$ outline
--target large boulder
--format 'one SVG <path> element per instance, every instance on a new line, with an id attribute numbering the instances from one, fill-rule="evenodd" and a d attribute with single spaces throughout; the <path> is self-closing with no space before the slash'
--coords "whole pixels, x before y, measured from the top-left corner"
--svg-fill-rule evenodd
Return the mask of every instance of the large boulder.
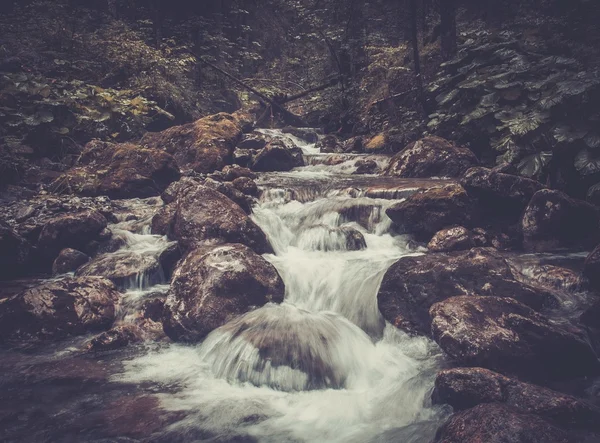
<path id="1" fill-rule="evenodd" d="M 139 143 L 146 147 L 165 150 L 174 157 L 179 167 L 183 170 L 192 170 L 203 173 L 210 173 L 216 170 L 220 170 L 226 165 L 232 163 L 234 149 L 241 137 L 242 131 L 238 121 L 234 116 L 224 113 L 220 113 L 199 119 L 195 122 L 179 126 L 172 127 L 162 132 L 145 134 Z"/>
<path id="2" fill-rule="evenodd" d="M 600 291 L 600 244 L 586 257 L 584 264 L 583 272 L 583 276 L 589 281 L 591 288 L 597 291 Z"/>
<path id="3" fill-rule="evenodd" d="M 492 218 L 491 222 L 498 217 L 516 223 L 522 215 L 525 208 L 535 193 L 545 187 L 537 181 L 523 177 L 497 172 L 493 170 L 481 167 L 475 167 L 468 170 L 461 179 L 461 183 L 471 197 L 477 198 L 480 206 L 484 208 L 486 215 Z"/>
<path id="4" fill-rule="evenodd" d="M 183 341 L 199 341 L 213 330 L 223 325 L 237 316 L 257 306 L 261 306 L 269 302 L 282 302 L 284 294 L 284 284 L 276 270 L 271 264 L 242 244 L 227 244 L 215 247 L 198 248 L 188 254 L 178 266 L 174 273 L 163 313 L 163 325 L 166 334 L 174 340 Z"/>
<path id="5" fill-rule="evenodd" d="M 263 172 L 288 171 L 299 166 L 303 166 L 303 162 L 302 158 L 296 155 L 282 143 L 278 141 L 275 141 L 270 143 L 258 152 L 258 153 L 254 158 L 251 167 L 252 171 Z"/>
<path id="6" fill-rule="evenodd" d="M 446 252 L 462 250 L 469 250 L 477 245 L 479 237 L 463 226 L 454 226 L 454 227 L 443 229 L 435 234 L 426 247 L 433 252 Z"/>
<path id="7" fill-rule="evenodd" d="M 520 381 L 483 368 L 454 368 L 441 371 L 436 378 L 434 391 L 432 397 L 436 403 L 450 404 L 457 411 L 467 409 L 483 403 L 504 403 L 518 411 L 538 415 L 566 427 L 575 428 L 600 429 L 600 408 L 580 399 L 542 387 Z"/>
<path id="8" fill-rule="evenodd" d="M 183 181 L 174 184 L 162 195 L 167 203 L 154 217 L 152 223 L 152 230 L 153 234 L 168 235 L 170 239 L 178 240 L 181 247 L 185 250 L 189 250 L 203 243 L 241 243 L 247 245 L 259 254 L 272 252 L 272 248 L 263 232 L 236 203 L 219 192 L 208 187 L 200 185 L 192 180 Z"/>
<path id="9" fill-rule="evenodd" d="M 563 430 L 538 416 L 519 412 L 503 404 L 493 403 L 479 405 L 471 409 L 454 414 L 438 431 L 434 443 L 576 443 L 577 440 L 571 437 Z"/>
<path id="10" fill-rule="evenodd" d="M 413 234 L 418 240 L 429 241 L 435 233 L 448 226 L 469 224 L 471 219 L 470 201 L 466 192 L 460 185 L 450 184 L 442 187 L 432 188 L 414 194 L 406 198 L 406 200 L 395 204 L 387 209 L 386 213 L 395 224 L 405 233 Z"/>
<path id="11" fill-rule="evenodd" d="M 459 177 L 470 168 L 477 165 L 478 161 L 473 152 L 466 148 L 459 147 L 441 137 L 429 136 L 410 144 L 400 152 L 393 157 L 383 174 L 394 176 L 412 178 L 443 177 Z"/>
<path id="12" fill-rule="evenodd" d="M 86 145 L 77 165 L 55 180 L 51 186 L 54 191 L 64 193 L 74 193 L 86 196 L 94 196 L 105 195 L 114 199 L 143 198 L 160 194 L 170 183 L 179 179 L 180 173 L 174 158 L 168 153 L 158 149 L 151 149 L 128 143 L 117 144 L 95 140 Z"/>
<path id="13" fill-rule="evenodd" d="M 119 299 L 119 294 L 114 286 L 109 280 L 99 277 L 81 277 L 48 281 L 0 302 L 0 335 L 4 340 L 23 339 L 44 339 L 84 334 L 90 332 L 109 329 L 115 319 L 115 304 Z"/>
<path id="14" fill-rule="evenodd" d="M 503 297 L 459 296 L 447 299 L 432 306 L 430 310 L 432 335 L 441 348 L 454 359 L 467 366 L 478 366 L 542 382 L 596 374 L 600 373 L 600 363 L 584 337 L 582 331 L 574 329 L 570 330 L 551 323 L 548 319 L 514 299 Z"/>
<path id="15" fill-rule="evenodd" d="M 600 214 L 597 208 L 586 202 L 573 199 L 560 191 L 545 189 L 535 193 L 525 210 L 521 220 L 521 227 L 523 234 L 523 245 L 526 250 L 540 252 L 564 248 L 584 247 L 595 243 L 598 239 L 600 232 L 599 226 Z"/>
<path id="16" fill-rule="evenodd" d="M 90 259 L 90 257 L 82 252 L 71 248 L 64 248 L 59 254 L 53 263 L 52 270 L 53 275 L 58 275 L 76 271 L 80 267 L 87 263 Z"/>
<path id="17" fill-rule="evenodd" d="M 108 222 L 104 216 L 97 211 L 91 210 L 73 214 L 59 215 L 48 220 L 44 225 L 39 235 L 37 243 L 41 253 L 49 258 L 54 259 L 62 249 L 67 248 L 75 249 L 86 252 L 90 242 L 101 240 L 103 236 L 103 231 L 107 226 Z"/>
<path id="18" fill-rule="evenodd" d="M 444 254 L 439 253 L 410 257 L 403 257 L 391 266 L 385 274 L 377 296 L 379 309 L 385 319 L 397 327 L 410 332 L 429 334 L 430 330 L 429 308 L 435 303 L 456 295 L 478 295 L 508 297 L 513 297 L 536 309 L 540 309 L 545 302 L 549 301 L 549 295 L 519 282 L 515 279 L 507 262 L 496 250 L 484 248 L 475 248 L 469 251 Z"/>

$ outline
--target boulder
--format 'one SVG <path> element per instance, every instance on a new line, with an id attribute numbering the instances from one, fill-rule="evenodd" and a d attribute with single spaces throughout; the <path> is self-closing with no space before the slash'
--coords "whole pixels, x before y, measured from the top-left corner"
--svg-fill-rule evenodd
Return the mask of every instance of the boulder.
<path id="1" fill-rule="evenodd" d="M 100 334 L 92 339 L 88 344 L 87 351 L 95 353 L 115 350 L 123 348 L 133 343 L 140 342 L 142 339 L 140 329 L 133 325 L 121 325 Z"/>
<path id="2" fill-rule="evenodd" d="M 51 188 L 54 192 L 67 193 L 74 193 L 85 196 L 96 196 L 105 195 L 113 199 L 142 198 L 158 195 L 172 182 L 179 179 L 180 173 L 174 158 L 168 153 L 158 149 L 151 149 L 128 143 L 118 144 L 93 140 L 86 145 L 76 166 L 72 168 L 53 182 Z"/>
<path id="3" fill-rule="evenodd" d="M 156 284 L 164 282 L 164 274 L 158 260 L 158 257 L 151 254 L 143 254 L 128 250 L 124 250 L 113 253 L 99 255 L 79 268 L 76 272 L 76 276 L 101 276 L 108 279 L 121 289 L 140 288 L 144 288 Z"/>
<path id="4" fill-rule="evenodd" d="M 600 292 L 600 244 L 586 257 L 584 264 L 583 272 L 583 276 L 589 281 L 590 287 L 596 291 Z"/>
<path id="5" fill-rule="evenodd" d="M 394 156 L 383 175 L 412 178 L 442 177 L 459 177 L 470 168 L 477 165 L 478 161 L 474 154 L 469 149 L 457 146 L 441 137 L 429 136 L 410 144 L 400 152 Z"/>
<path id="6" fill-rule="evenodd" d="M 64 248 L 59 254 L 53 263 L 52 270 L 53 275 L 63 274 L 76 271 L 80 267 L 85 264 L 90 260 L 90 257 L 82 252 L 71 248 Z"/>
<path id="7" fill-rule="evenodd" d="M 220 113 L 199 119 L 195 122 L 173 127 L 157 133 L 146 133 L 139 144 L 151 148 L 164 150 L 174 157 L 179 167 L 183 170 L 192 170 L 202 173 L 210 173 L 216 170 L 220 170 L 226 165 L 232 163 L 232 157 L 234 149 L 241 137 L 242 131 L 237 119 L 232 114 Z"/>
<path id="8" fill-rule="evenodd" d="M 215 247 L 198 248 L 190 252 L 179 264 L 174 273 L 163 313 L 163 325 L 165 333 L 171 338 L 178 341 L 199 341 L 213 330 L 223 325 L 237 316 L 257 306 L 261 306 L 269 302 L 282 302 L 284 294 L 284 285 L 276 270 L 271 264 L 244 245 L 238 244 L 228 244 Z"/>
<path id="9" fill-rule="evenodd" d="M 487 221 L 494 223 L 497 218 L 515 223 L 520 219 L 526 206 L 536 192 L 541 190 L 545 187 L 537 181 L 523 177 L 497 172 L 493 170 L 481 167 L 474 167 L 466 171 L 460 182 L 470 196 L 478 199 L 478 204 L 483 210 Z"/>
<path id="10" fill-rule="evenodd" d="M 518 412 L 506 405 L 495 403 L 479 405 L 471 409 L 454 414 L 438 431 L 433 443 L 576 443 L 576 439 L 570 437 L 565 431 L 549 422 L 535 415 Z"/>
<path id="11" fill-rule="evenodd" d="M 441 348 L 454 359 L 467 366 L 478 366 L 521 377 L 542 382 L 593 375 L 600 373 L 600 363 L 584 337 L 582 331 L 574 329 L 568 330 L 552 323 L 548 319 L 514 299 L 503 297 L 458 296 L 449 298 L 432 306 L 430 310 L 432 335 Z"/>
<path id="12" fill-rule="evenodd" d="M 248 177 L 240 177 L 235 179 L 234 179 L 232 183 L 235 188 L 244 194 L 248 196 L 257 197 L 259 196 L 259 191 L 258 187 L 255 182 L 255 181 Z"/>
<path id="13" fill-rule="evenodd" d="M 466 191 L 459 185 L 453 183 L 439 188 L 432 188 L 414 194 L 406 198 L 406 200 L 395 204 L 387 209 L 386 213 L 395 224 L 405 233 L 413 234 L 419 241 L 429 241 L 435 233 L 448 226 L 469 224 L 471 219 L 470 201 Z"/>
<path id="14" fill-rule="evenodd" d="M 248 134 L 244 134 L 241 139 L 237 145 L 237 148 L 243 150 L 259 150 L 265 147 L 268 142 L 272 141 L 272 138 L 264 134 L 257 132 L 253 132 Z"/>
<path id="15" fill-rule="evenodd" d="M 340 153 L 344 152 L 344 147 L 337 137 L 333 135 L 327 135 L 322 138 L 316 143 L 315 147 L 319 149 L 321 153 Z"/>
<path id="16" fill-rule="evenodd" d="M 251 166 L 252 171 L 264 172 L 289 171 L 294 168 L 303 165 L 303 162 L 299 162 L 297 156 L 296 156 L 280 142 L 275 141 L 270 143 L 255 156 Z"/>
<path id="17" fill-rule="evenodd" d="M 236 188 L 232 183 L 228 182 L 221 182 L 214 180 L 208 177 L 203 183 L 203 185 L 219 192 L 237 204 L 246 214 L 250 214 L 252 211 L 251 207 L 252 203 L 252 200 L 248 198 L 245 194 Z"/>
<path id="18" fill-rule="evenodd" d="M 355 136 L 343 142 L 343 152 L 348 153 L 361 153 L 365 151 L 364 141 L 362 136 Z"/>
<path id="19" fill-rule="evenodd" d="M 427 246 L 428 249 L 433 252 L 446 252 L 464 250 L 468 250 L 476 246 L 476 235 L 466 228 L 462 226 L 456 226 L 451 228 L 447 228 L 437 232 L 430 241 Z"/>
<path id="20" fill-rule="evenodd" d="M 555 250 L 561 248 L 571 248 L 584 247 L 597 242 L 600 232 L 599 228 L 600 214 L 597 208 L 586 202 L 573 199 L 560 191 L 545 189 L 535 193 L 525 210 L 521 220 L 521 227 L 523 234 L 523 245 L 526 250 L 539 252 Z"/>
<path id="21" fill-rule="evenodd" d="M 360 159 L 355 162 L 356 170 L 353 174 L 374 174 L 379 172 L 379 168 L 377 164 L 374 160 L 364 159 Z"/>
<path id="22" fill-rule="evenodd" d="M 162 208 L 154 217 L 152 223 L 152 233 L 162 235 L 168 235 L 170 239 L 177 240 L 184 251 L 190 250 L 203 243 L 241 243 L 247 245 L 259 254 L 273 252 L 265 235 L 260 229 L 237 204 L 219 192 L 205 186 L 195 184 L 192 180 L 184 183 L 174 184 L 172 189 L 167 191 L 169 203 Z"/>
<path id="23" fill-rule="evenodd" d="M 580 399 L 542 387 L 512 379 L 483 368 L 454 368 L 441 371 L 436 378 L 434 391 L 432 397 L 436 403 L 444 403 L 449 404 L 457 411 L 467 409 L 483 403 L 503 403 L 520 412 L 539 415 L 560 425 L 569 428 L 600 429 L 600 408 Z"/>
<path id="24" fill-rule="evenodd" d="M 587 281 L 581 277 L 580 273 L 570 269 L 552 265 L 527 265 L 521 269 L 518 269 L 519 274 L 521 275 L 520 280 L 532 285 L 553 290 L 557 289 L 574 292 L 584 290 L 587 286 Z"/>
<path id="25" fill-rule="evenodd" d="M 105 236 L 103 232 L 107 226 L 108 222 L 104 216 L 97 211 L 92 210 L 74 214 L 61 215 L 51 218 L 46 222 L 41 230 L 37 243 L 41 253 L 45 256 L 54 259 L 63 248 L 70 248 L 86 252 L 91 242 L 100 240 Z"/>
<path id="26" fill-rule="evenodd" d="M 256 179 L 257 175 L 253 171 L 248 168 L 242 167 L 238 165 L 226 165 L 222 171 L 224 181 L 234 181 L 235 179 L 243 177 L 251 179 Z"/>
<path id="27" fill-rule="evenodd" d="M 0 279 L 11 278 L 27 273 L 27 265 L 30 259 L 31 245 L 23 238 L 7 225 L 0 223 Z"/>
<path id="28" fill-rule="evenodd" d="M 435 303 L 456 295 L 466 295 L 475 294 L 484 296 L 513 297 L 535 309 L 540 309 L 544 304 L 552 301 L 549 295 L 524 284 L 515 279 L 507 262 L 496 250 L 484 248 L 475 248 L 469 251 L 442 254 L 437 253 L 411 257 L 403 257 L 391 266 L 385 274 L 377 296 L 379 309 L 385 319 L 398 328 L 422 334 L 429 334 L 430 330 L 429 308 Z"/>
<path id="29" fill-rule="evenodd" d="M 39 285 L 24 291 L 0 303 L 0 336 L 7 340 L 36 338 L 45 339 L 84 334 L 90 332 L 104 330 L 110 328 L 115 318 L 115 304 L 119 299 L 119 294 L 113 284 L 108 280 L 101 277 L 78 277 L 47 281 Z"/>

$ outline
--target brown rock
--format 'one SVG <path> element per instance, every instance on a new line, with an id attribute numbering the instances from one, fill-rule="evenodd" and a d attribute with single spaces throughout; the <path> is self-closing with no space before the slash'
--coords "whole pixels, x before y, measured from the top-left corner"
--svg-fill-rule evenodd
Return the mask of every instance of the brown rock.
<path id="1" fill-rule="evenodd" d="M 570 378 L 587 375 L 597 374 L 600 370 L 600 365 L 596 356 L 583 337 L 581 331 L 577 331 L 580 335 L 551 323 L 544 317 L 516 300 L 504 297 L 459 296 L 449 298 L 432 306 L 430 310 L 432 321 L 432 335 L 441 348 L 453 358 L 467 366 L 479 366 L 540 381 Z"/>
<path id="2" fill-rule="evenodd" d="M 150 149 L 129 143 L 117 144 L 95 140 L 86 145 L 77 165 L 53 182 L 51 187 L 55 192 L 66 193 L 74 193 L 86 196 L 94 196 L 105 195 L 113 199 L 142 198 L 158 195 L 172 182 L 179 179 L 180 173 L 174 158 L 169 154 L 158 149 Z"/>
<path id="3" fill-rule="evenodd" d="M 250 196 L 255 197 L 259 197 L 259 191 L 258 187 L 255 182 L 251 178 L 247 177 L 240 177 L 235 179 L 234 179 L 232 183 L 234 187 L 244 194 Z"/>
<path id="4" fill-rule="evenodd" d="M 437 252 L 445 252 L 463 250 L 468 250 L 476 246 L 476 242 L 474 234 L 466 228 L 461 226 L 456 226 L 451 228 L 447 228 L 437 232 L 430 241 L 427 246 L 430 251 Z"/>
<path id="5" fill-rule="evenodd" d="M 252 203 L 252 200 L 248 198 L 245 194 L 236 188 L 232 183 L 228 182 L 221 182 L 214 180 L 208 177 L 202 184 L 207 187 L 217 191 L 227 197 L 238 205 L 246 214 L 250 214 L 252 211 L 251 207 Z"/>
<path id="6" fill-rule="evenodd" d="M 344 148 L 342 144 L 336 136 L 332 135 L 327 135 L 319 140 L 316 144 L 315 148 L 319 148 L 321 153 L 340 153 L 344 152 Z"/>
<path id="7" fill-rule="evenodd" d="M 66 274 L 64 273 L 73 272 L 81 266 L 85 264 L 90 260 L 89 256 L 77 250 L 69 248 L 66 248 L 61 251 L 56 259 L 53 264 L 52 269 L 53 275 Z"/>
<path id="8" fill-rule="evenodd" d="M 233 181 L 238 178 L 244 177 L 245 178 L 256 179 L 257 175 L 253 171 L 248 168 L 242 167 L 238 165 L 227 165 L 222 169 L 223 177 L 224 181 Z"/>
<path id="9" fill-rule="evenodd" d="M 434 443 L 566 443 L 576 443 L 575 439 L 570 438 L 565 431 L 535 415 L 520 413 L 503 404 L 492 403 L 479 405 L 473 408 L 453 415 L 438 431 Z"/>
<path id="10" fill-rule="evenodd" d="M 432 396 L 437 403 L 448 403 L 457 411 L 471 408 L 482 403 L 504 403 L 517 411 L 541 416 L 562 426 L 572 428 L 596 429 L 600 428 L 600 409 L 592 404 L 574 397 L 545 388 L 506 377 L 500 374 L 481 368 L 456 368 L 441 371 L 436 379 L 434 392 Z"/>
<path id="11" fill-rule="evenodd" d="M 434 234 L 444 228 L 448 226 L 469 224 L 471 216 L 470 201 L 468 195 L 460 185 L 451 184 L 436 188 L 432 188 L 414 194 L 406 198 L 406 200 L 395 204 L 387 209 L 386 213 L 399 228 L 405 233 L 413 234 L 418 240 L 429 241 Z"/>
<path id="12" fill-rule="evenodd" d="M 209 116 L 188 124 L 173 127 L 158 133 L 146 133 L 139 143 L 153 149 L 163 149 L 173 156 L 181 169 L 191 169 L 197 172 L 210 173 L 216 170 L 221 170 L 226 164 L 231 164 L 233 151 L 241 136 L 242 132 L 237 120 L 234 116 L 224 113 Z"/>
<path id="13" fill-rule="evenodd" d="M 62 337 L 68 335 L 78 335 L 110 328 L 115 318 L 115 304 L 119 298 L 119 294 L 114 286 L 109 280 L 99 277 L 82 277 L 48 281 L 27 290 L 0 303 L 0 334 L 4 339 L 49 338 Z"/>
<path id="14" fill-rule="evenodd" d="M 412 257 L 403 257 L 391 266 L 385 274 L 377 296 L 379 309 L 384 318 L 400 329 L 423 334 L 430 334 L 430 322 L 429 309 L 433 304 L 459 294 L 468 295 L 472 294 L 502 297 L 512 297 L 519 300 L 535 309 L 540 309 L 544 303 L 550 301 L 549 295 L 517 281 L 514 277 L 508 264 L 498 252 L 488 248 L 475 248 L 469 251 L 444 254 L 438 253 Z"/>
<path id="15" fill-rule="evenodd" d="M 289 171 L 295 167 L 301 166 L 303 165 L 303 161 L 294 156 L 291 150 L 286 148 L 284 144 L 276 141 L 270 143 L 257 154 L 252 163 L 251 168 L 253 171 L 264 172 Z"/>
<path id="16" fill-rule="evenodd" d="M 172 190 L 176 197 L 153 217 L 152 230 L 153 234 L 168 235 L 172 240 L 177 240 L 184 251 L 188 251 L 203 243 L 241 243 L 247 245 L 260 254 L 273 251 L 265 235 L 260 229 L 237 204 L 222 194 L 205 186 L 200 185 L 190 182 L 172 185 L 179 190 Z"/>
<path id="17" fill-rule="evenodd" d="M 237 316 L 256 306 L 261 306 L 269 302 L 283 302 L 284 285 L 276 270 L 272 265 L 242 244 L 227 244 L 221 246 L 196 249 L 190 252 L 180 264 L 174 273 L 170 290 L 164 306 L 163 323 L 165 333 L 174 340 L 183 341 L 198 341 L 210 332 Z"/>
<path id="18" fill-rule="evenodd" d="M 399 177 L 428 178 L 426 177 L 459 177 L 471 167 L 477 165 L 477 157 L 467 148 L 458 147 L 452 143 L 440 137 L 429 136 L 410 144 L 400 152 L 394 156 L 384 174 Z"/>
<path id="19" fill-rule="evenodd" d="M 560 191 L 544 189 L 535 194 L 526 208 L 521 221 L 521 227 L 523 234 L 523 244 L 526 250 L 539 252 L 554 250 L 560 248 L 585 247 L 596 242 L 600 233 L 599 227 L 600 219 L 600 214 L 597 208 L 586 202 L 573 199 Z"/>

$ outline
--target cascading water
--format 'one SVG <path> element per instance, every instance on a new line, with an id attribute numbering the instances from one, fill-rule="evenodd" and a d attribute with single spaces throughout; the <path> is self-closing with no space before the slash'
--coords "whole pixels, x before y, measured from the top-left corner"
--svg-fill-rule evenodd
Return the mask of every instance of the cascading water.
<path id="1" fill-rule="evenodd" d="M 120 380 L 130 382 L 158 382 L 168 387 L 159 394 L 164 409 L 185 412 L 186 418 L 170 426 L 161 436 L 166 441 L 191 441 L 217 435 L 226 440 L 244 437 L 263 442 L 424 442 L 429 441 L 448 411 L 444 408 L 431 406 L 429 399 L 435 375 L 443 361 L 439 348 L 429 339 L 410 337 L 385 322 L 378 311 L 376 295 L 385 271 L 398 257 L 421 252 L 411 248 L 409 240 L 390 231 L 391 224 L 384 211 L 391 201 L 364 196 L 371 182 L 363 177 L 353 180 L 341 175 L 345 169 L 320 163 L 287 173 L 264 174 L 259 182 L 264 191 L 260 202 L 254 209 L 253 218 L 268 236 L 276 254 L 265 256 L 278 270 L 286 286 L 285 301 L 280 305 L 267 305 L 250 312 L 214 331 L 198 346 L 171 345 L 128 362 Z M 316 155 L 314 146 L 303 144 L 305 155 Z"/>

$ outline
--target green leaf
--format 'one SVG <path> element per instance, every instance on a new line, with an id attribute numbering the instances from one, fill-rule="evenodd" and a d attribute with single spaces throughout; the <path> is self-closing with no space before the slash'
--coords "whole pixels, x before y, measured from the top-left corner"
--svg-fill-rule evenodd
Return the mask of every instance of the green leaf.
<path id="1" fill-rule="evenodd" d="M 590 132 L 584 137 L 584 141 L 588 147 L 593 148 L 599 148 L 600 146 L 600 136 L 599 134 Z"/>
<path id="2" fill-rule="evenodd" d="M 582 176 L 586 176 L 600 173 L 600 156 L 596 155 L 587 149 L 583 149 L 576 155 L 574 165 L 577 170 Z"/>
<path id="3" fill-rule="evenodd" d="M 582 128 L 575 128 L 562 124 L 554 128 L 553 133 L 554 137 L 558 142 L 563 143 L 572 143 L 585 137 L 588 131 Z"/>
<path id="4" fill-rule="evenodd" d="M 529 155 L 522 159 L 517 166 L 517 170 L 520 175 L 531 178 L 535 178 L 541 176 L 544 170 L 551 160 L 553 155 L 551 151 L 544 151 Z"/>
<path id="5" fill-rule="evenodd" d="M 446 93 L 439 94 L 436 98 L 437 103 L 441 106 L 443 106 L 451 102 L 457 97 L 460 92 L 460 90 L 458 89 L 454 89 Z"/>
<path id="6" fill-rule="evenodd" d="M 544 123 L 548 121 L 549 115 L 544 113 L 536 112 L 531 112 L 527 114 L 522 114 L 514 119 L 508 122 L 511 133 L 515 135 L 522 136 L 537 129 Z"/>

